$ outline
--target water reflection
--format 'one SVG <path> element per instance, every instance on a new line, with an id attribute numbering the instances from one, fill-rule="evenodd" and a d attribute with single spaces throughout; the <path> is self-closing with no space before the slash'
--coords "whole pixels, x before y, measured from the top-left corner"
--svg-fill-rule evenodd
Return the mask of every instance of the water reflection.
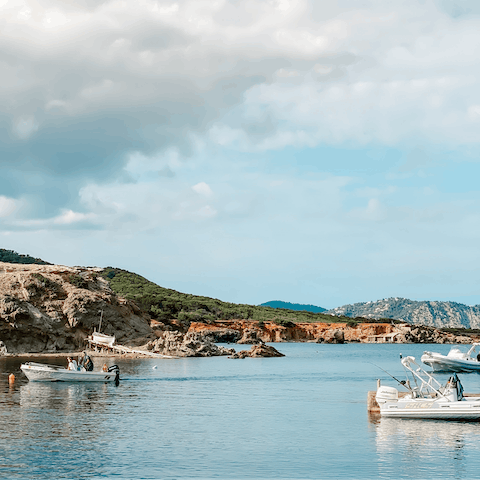
<path id="1" fill-rule="evenodd" d="M 5 469 L 11 479 L 28 472 L 28 478 L 46 478 L 52 463 L 71 475 L 69 478 L 82 478 L 85 472 L 94 470 L 101 473 L 112 460 L 108 450 L 109 437 L 112 433 L 112 427 L 108 421 L 111 407 L 108 399 L 115 390 L 115 386 L 103 384 L 79 384 L 30 382 L 11 389 L 10 409 L 0 409 L 0 436 L 3 440 L 0 450 L 3 465 L 0 464 L 0 478 Z M 92 450 L 92 443 L 96 448 Z"/>
<path id="2" fill-rule="evenodd" d="M 31 382 L 20 387 L 20 405 L 25 408 L 42 409 L 49 409 L 60 410 L 67 414 L 72 413 L 79 409 L 84 410 L 92 409 L 94 405 L 97 410 L 101 404 L 100 400 L 108 393 L 108 386 L 103 383 L 88 384 L 86 383 L 64 383 L 60 382 L 56 383 Z"/>
<path id="3" fill-rule="evenodd" d="M 437 449 L 439 444 L 445 447 L 456 449 L 462 448 L 467 444 L 475 444 L 480 442 L 480 425 L 477 423 L 423 420 L 409 419 L 395 419 L 385 418 L 380 420 L 376 426 L 376 443 L 378 452 L 386 452 L 396 450 L 400 446 L 409 446 L 426 451 L 430 449 Z"/>
<path id="4" fill-rule="evenodd" d="M 480 424 L 475 422 L 447 421 L 381 418 L 377 416 L 371 416 L 370 421 L 375 430 L 377 452 L 380 458 L 379 466 L 384 468 L 383 474 L 387 477 L 390 473 L 388 466 L 395 457 L 395 462 L 410 465 L 412 475 L 417 468 L 419 459 L 431 469 L 436 469 L 452 475 L 456 478 L 461 478 L 461 474 L 467 467 L 466 458 L 477 458 L 480 451 Z M 423 478 L 422 474 L 416 471 L 417 478 Z"/>

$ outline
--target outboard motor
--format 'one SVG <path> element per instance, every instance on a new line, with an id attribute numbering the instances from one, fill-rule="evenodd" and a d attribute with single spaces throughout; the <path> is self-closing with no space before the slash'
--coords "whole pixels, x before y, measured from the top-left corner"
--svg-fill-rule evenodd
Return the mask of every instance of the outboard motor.
<path id="1" fill-rule="evenodd" d="M 397 401 L 398 399 L 398 391 L 396 388 L 387 386 L 380 386 L 377 391 L 376 396 L 376 400 L 379 406 L 380 405 L 384 404 L 388 401 Z"/>

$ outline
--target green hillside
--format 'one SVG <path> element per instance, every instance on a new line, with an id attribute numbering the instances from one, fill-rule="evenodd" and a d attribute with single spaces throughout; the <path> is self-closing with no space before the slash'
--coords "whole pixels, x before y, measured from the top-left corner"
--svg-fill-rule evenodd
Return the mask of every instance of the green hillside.
<path id="1" fill-rule="evenodd" d="M 299 311 L 307 311 L 317 313 L 325 312 L 327 309 L 313 305 L 309 304 L 300 304 L 281 301 L 275 300 L 277 301 L 271 301 L 260 304 L 259 306 L 266 306 L 278 309 L 283 309 Z"/>
<path id="2" fill-rule="evenodd" d="M 23 264 L 31 264 L 46 265 L 50 265 L 50 263 L 44 261 L 38 258 L 34 258 L 28 255 L 19 254 L 12 250 L 0 249 L 0 262 Z"/>
<path id="3" fill-rule="evenodd" d="M 209 323 L 217 320 L 244 319 L 256 320 L 261 322 L 270 321 L 286 325 L 290 322 L 325 322 L 329 323 L 344 322 L 354 324 L 364 321 L 372 321 L 364 319 L 354 319 L 347 317 L 337 317 L 321 313 L 316 313 L 305 311 L 298 311 L 251 305 L 230 303 L 207 297 L 186 294 L 170 289 L 164 288 L 136 274 L 117 268 L 107 267 L 102 274 L 110 283 L 111 288 L 115 293 L 128 299 L 132 300 L 158 320 L 166 323 L 173 319 L 187 323 L 193 321 L 197 321 Z"/>

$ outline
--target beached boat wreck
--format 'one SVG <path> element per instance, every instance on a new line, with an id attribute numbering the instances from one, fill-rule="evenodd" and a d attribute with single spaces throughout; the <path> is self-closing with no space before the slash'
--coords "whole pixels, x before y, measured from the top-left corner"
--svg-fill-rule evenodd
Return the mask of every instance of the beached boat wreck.
<path id="1" fill-rule="evenodd" d="M 480 346 L 480 343 L 473 343 L 467 352 L 463 351 L 458 347 L 452 347 L 448 354 L 444 355 L 434 352 L 425 351 L 420 360 L 425 364 L 430 366 L 435 371 L 442 371 L 465 372 L 480 371 L 480 353 L 476 353 L 476 347 Z"/>
<path id="2" fill-rule="evenodd" d="M 70 370 L 61 366 L 44 364 L 31 362 L 26 362 L 19 367 L 27 377 L 29 381 L 56 382 L 115 382 L 117 385 L 119 381 L 119 369 L 116 364 L 108 368 L 107 371 L 100 370 L 100 371 Z"/>
<path id="3" fill-rule="evenodd" d="M 480 421 L 480 397 L 464 397 L 462 385 L 455 372 L 443 387 L 434 377 L 422 369 L 416 362 L 414 357 L 409 356 L 401 359 L 401 363 L 407 371 L 407 380 L 398 382 L 409 391 L 405 396 L 401 397 L 397 388 L 386 386 L 380 386 L 376 393 L 376 401 L 380 408 L 380 416 L 385 417 L 454 420 L 471 420 Z M 408 379 L 408 373 L 411 374 L 412 379 Z"/>

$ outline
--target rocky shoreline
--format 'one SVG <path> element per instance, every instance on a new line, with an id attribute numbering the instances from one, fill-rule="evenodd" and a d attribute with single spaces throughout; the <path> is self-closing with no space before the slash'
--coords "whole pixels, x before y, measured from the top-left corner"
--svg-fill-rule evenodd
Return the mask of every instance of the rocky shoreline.
<path id="1" fill-rule="evenodd" d="M 439 343 L 466 344 L 480 340 L 480 336 L 468 335 L 456 335 L 430 327 L 400 323 L 383 323 L 351 320 L 346 323 L 302 323 L 247 320 L 210 321 L 206 323 L 176 320 L 160 321 L 133 301 L 113 293 L 107 278 L 101 275 L 104 269 L 89 267 L 69 267 L 57 265 L 29 265 L 0 263 L 0 355 L 48 354 L 60 355 L 85 349 L 88 337 L 98 326 L 102 318 L 101 332 L 115 337 L 117 343 L 150 352 L 181 357 L 198 356 L 236 355 L 235 350 L 217 344 L 231 343 L 251 345 L 286 342 L 347 343 Z M 248 350 L 241 356 L 273 356 L 264 348 Z"/>

